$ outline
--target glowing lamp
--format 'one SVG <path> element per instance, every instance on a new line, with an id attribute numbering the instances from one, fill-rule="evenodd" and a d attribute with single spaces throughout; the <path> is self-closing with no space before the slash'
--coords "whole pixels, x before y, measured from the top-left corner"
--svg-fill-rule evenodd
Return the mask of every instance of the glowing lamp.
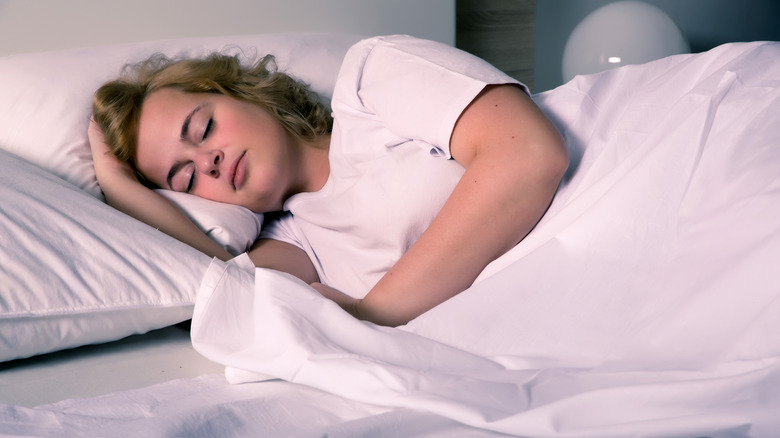
<path id="1" fill-rule="evenodd" d="M 675 23 L 666 13 L 654 6 L 639 1 L 627 0 L 608 4 L 594 11 L 579 23 L 572 32 L 565 46 L 562 64 L 563 81 L 567 82 L 577 75 L 595 73 L 608 69 L 629 64 L 639 64 L 675 54 L 686 53 L 690 50 L 688 42 Z"/>

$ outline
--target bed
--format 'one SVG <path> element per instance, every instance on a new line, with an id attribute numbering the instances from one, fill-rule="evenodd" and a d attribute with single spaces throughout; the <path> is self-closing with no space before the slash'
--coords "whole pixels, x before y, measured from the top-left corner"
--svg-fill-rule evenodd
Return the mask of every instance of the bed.
<path id="1" fill-rule="evenodd" d="M 230 207 L 204 204 L 181 205 L 209 235 L 239 255 L 229 262 L 216 261 L 104 205 L 94 176 L 86 136 L 91 92 L 125 63 L 157 51 L 173 54 L 228 50 L 248 55 L 275 53 L 280 67 L 304 80 L 327 99 L 343 53 L 362 35 L 293 32 L 226 37 L 189 38 L 0 57 L 0 243 L 0 436 L 334 436 L 721 437 L 775 437 L 780 429 L 780 283 L 776 268 L 780 246 L 780 44 L 773 42 L 730 43 L 700 54 L 681 55 L 583 77 L 533 97 L 566 137 L 572 164 L 546 216 L 522 243 L 487 267 L 472 287 L 401 328 L 388 328 L 357 321 L 295 279 L 275 271 L 254 268 L 241 251 L 261 226 L 262 218 Z"/>

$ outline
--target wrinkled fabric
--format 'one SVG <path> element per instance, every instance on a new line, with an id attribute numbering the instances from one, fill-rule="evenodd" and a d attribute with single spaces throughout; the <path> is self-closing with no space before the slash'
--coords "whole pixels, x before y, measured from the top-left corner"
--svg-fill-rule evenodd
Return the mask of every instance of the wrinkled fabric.
<path id="1" fill-rule="evenodd" d="M 534 97 L 566 136 L 573 164 L 548 213 L 529 237 L 489 267 L 472 287 L 401 328 L 387 328 L 356 320 L 294 278 L 274 271 L 253 268 L 247 257 L 212 264 L 198 295 L 192 334 L 195 348 L 226 367 L 230 382 L 281 378 L 369 404 L 417 409 L 487 430 L 535 437 L 710 436 L 771 436 L 780 426 L 780 283 L 774 267 L 780 252 L 780 43 L 746 43 L 725 45 L 703 54 L 684 55 L 577 78 L 562 87 Z"/>

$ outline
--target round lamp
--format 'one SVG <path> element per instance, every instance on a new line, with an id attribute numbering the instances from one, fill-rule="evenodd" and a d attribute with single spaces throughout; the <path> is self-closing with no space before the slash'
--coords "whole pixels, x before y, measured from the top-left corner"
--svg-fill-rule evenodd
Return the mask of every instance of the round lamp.
<path id="1" fill-rule="evenodd" d="M 567 82 L 577 75 L 595 73 L 608 69 L 629 64 L 639 64 L 671 55 L 690 52 L 689 45 L 687 40 L 670 17 L 657 7 L 638 1 L 629 0 L 611 3 L 594 11 L 575 27 L 566 44 L 563 57 L 562 67 L 563 81 Z"/>

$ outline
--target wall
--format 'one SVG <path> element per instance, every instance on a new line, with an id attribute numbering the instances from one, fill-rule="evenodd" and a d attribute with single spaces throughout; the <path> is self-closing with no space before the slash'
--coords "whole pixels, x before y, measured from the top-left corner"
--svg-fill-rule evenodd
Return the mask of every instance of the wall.
<path id="1" fill-rule="evenodd" d="M 726 42 L 769 40 L 780 41 L 780 0 L 645 0 L 645 2 L 664 10 L 675 22 L 689 41 L 693 52 L 704 51 Z M 567 39 L 576 25 L 592 11 L 615 0 L 537 0 L 536 14 L 535 41 L 534 91 L 538 92 L 553 88 L 561 84 L 561 59 Z"/>
<path id="2" fill-rule="evenodd" d="M 287 31 L 331 31 L 367 35 L 406 33 L 455 45 L 455 11 L 454 0 L 329 0 L 325 1 L 317 0 L 131 0 L 0 0 L 0 55 L 6 54 L 179 37 L 235 35 Z"/>
<path id="3" fill-rule="evenodd" d="M 536 0 L 456 0 L 456 46 L 484 59 L 511 76 L 527 85 L 533 90 L 534 70 L 534 32 Z"/>

